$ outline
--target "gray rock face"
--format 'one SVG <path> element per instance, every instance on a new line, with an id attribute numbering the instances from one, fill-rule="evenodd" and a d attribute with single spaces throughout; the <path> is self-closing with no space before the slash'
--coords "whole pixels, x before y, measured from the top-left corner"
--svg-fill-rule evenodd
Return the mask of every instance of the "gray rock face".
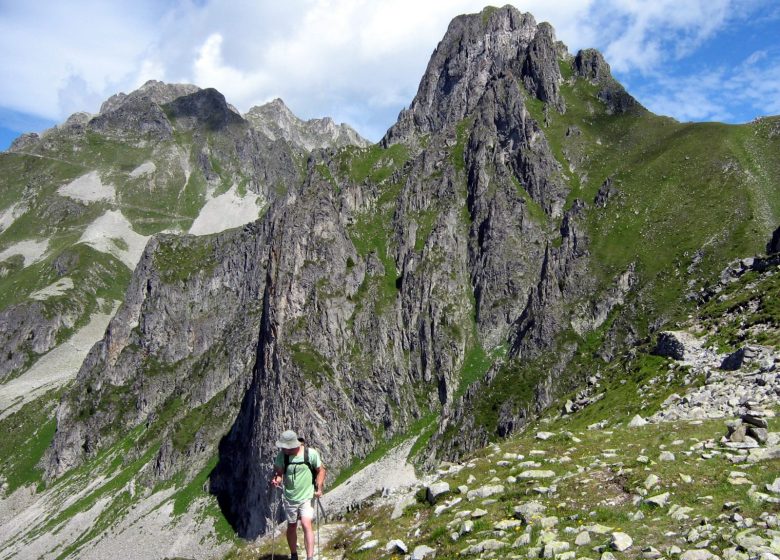
<path id="1" fill-rule="evenodd" d="M 224 96 L 213 88 L 203 89 L 190 94 L 178 97 L 169 103 L 165 104 L 165 109 L 172 119 L 176 119 L 186 129 L 192 129 L 204 124 L 209 131 L 218 131 L 231 125 L 240 125 L 245 123 L 244 119 L 233 109 L 229 106 Z"/>
<path id="2" fill-rule="evenodd" d="M 163 235 L 153 238 L 133 276 L 124 304 L 81 368 L 75 388 L 64 397 L 57 414 L 58 432 L 46 459 L 47 476 L 58 477 L 140 425 L 160 440 L 160 449 L 139 445 L 136 454 L 155 451 L 145 483 L 165 480 L 184 469 L 198 469 L 216 452 L 220 460 L 210 479 L 210 489 L 241 536 L 253 538 L 267 527 L 268 475 L 275 451 L 273 443 L 280 430 L 292 427 L 322 452 L 327 467 L 336 472 L 376 446 L 377 438 L 397 435 L 431 410 L 442 407 L 444 420 L 432 442 L 432 451 L 451 458 L 482 445 L 491 434 L 474 424 L 472 404 L 498 378 L 495 366 L 456 403 L 467 354 L 506 345 L 509 359 L 530 359 L 551 348 L 558 334 L 572 326 L 572 308 L 577 305 L 579 333 L 599 326 L 633 286 L 631 270 L 617 276 L 614 289 L 585 302 L 594 282 L 589 272 L 589 242 L 581 224 L 586 207 L 579 199 L 568 206 L 569 188 L 542 128 L 525 105 L 529 95 L 560 111 L 566 110 L 560 92 L 561 46 L 555 42 L 551 28 L 510 7 L 455 19 L 431 60 L 414 102 L 385 137 L 384 146 L 406 142 L 410 158 L 382 179 L 354 179 L 339 173 L 342 153 L 314 150 L 300 175 L 296 172 L 299 147 L 315 146 L 280 103 L 250 111 L 244 120 L 214 89 L 167 93 L 166 88 L 110 100 L 87 127 L 119 136 L 135 128 L 154 137 L 170 137 L 177 130 L 192 132 L 195 160 L 212 188 L 225 179 L 212 161 L 234 162 L 228 177 L 248 176 L 248 189 L 265 194 L 271 205 L 262 220 L 237 230 L 198 239 Z M 569 345 L 533 388 L 533 403 L 500 402 L 498 434 L 508 435 L 551 402 L 559 375 L 576 349 Z M 312 127 L 328 141 L 341 142 L 327 121 Z M 596 80 L 606 79 L 597 59 L 580 67 Z M 554 478 L 555 471 L 527 471 L 519 477 Z M 454 426 L 456 436 L 446 441 L 442 435 Z M 204 139 L 213 133 L 221 141 L 210 143 Z"/>
<path id="3" fill-rule="evenodd" d="M 583 77 L 600 86 L 598 96 L 607 106 L 612 113 L 625 113 L 635 111 L 644 111 L 643 107 L 612 77 L 610 68 L 600 52 L 594 49 L 586 49 L 578 52 L 574 60 L 573 66 L 575 75 Z"/>
<path id="4" fill-rule="evenodd" d="M 0 382 L 4 381 L 38 357 L 56 346 L 56 335 L 59 329 L 65 326 L 71 326 L 82 310 L 76 301 L 73 306 L 62 306 L 54 313 L 40 302 L 30 301 L 7 307 L 0 312 Z"/>
<path id="5" fill-rule="evenodd" d="M 163 236 L 150 242 L 128 288 L 125 301 L 109 325 L 105 338 L 93 347 L 80 370 L 74 388 L 64 396 L 57 413 L 57 433 L 46 458 L 47 476 L 56 477 L 79 464 L 135 426 L 147 421 L 152 434 L 160 430 L 164 442 L 156 459 L 152 481 L 165 479 L 186 461 L 196 468 L 235 415 L 250 378 L 255 356 L 256 334 L 259 328 L 259 298 L 265 279 L 265 263 L 255 258 L 267 235 L 259 225 L 213 237 L 200 249 L 200 239 Z M 194 434 L 183 434 L 175 425 L 155 423 L 161 417 L 185 418 L 191 409 L 212 413 L 217 425 L 205 425 Z M 170 259 L 197 246 L 201 260 L 188 271 L 170 269 Z"/>
<path id="6" fill-rule="evenodd" d="M 142 86 L 129 94 L 119 93 L 112 96 L 102 104 L 99 113 L 103 114 L 115 111 L 124 104 L 136 99 L 146 99 L 158 105 L 163 105 L 171 102 L 179 97 L 192 94 L 200 90 L 200 88 L 191 84 L 168 84 L 155 80 L 149 80 Z"/>
<path id="7" fill-rule="evenodd" d="M 386 145 L 401 142 L 415 144 L 413 137 L 439 131 L 462 120 L 477 107 L 492 77 L 510 71 L 532 93 L 558 107 L 564 107 L 558 88 L 562 79 L 557 62 L 557 49 L 550 25 L 545 24 L 537 25 L 532 15 L 520 12 L 510 5 L 493 11 L 457 17 L 451 22 L 443 40 L 438 45 L 430 61 L 415 98 L 409 108 L 401 112 L 398 121 L 387 133 L 382 142 Z"/>
<path id="8" fill-rule="evenodd" d="M 368 147 L 371 143 L 363 138 L 351 127 L 343 123 L 338 125 L 329 117 L 304 121 L 295 116 L 280 98 L 261 106 L 251 108 L 244 117 L 256 129 L 272 140 L 283 139 L 300 149 L 307 151 L 326 148 L 335 148 L 352 145 L 362 147 Z"/>

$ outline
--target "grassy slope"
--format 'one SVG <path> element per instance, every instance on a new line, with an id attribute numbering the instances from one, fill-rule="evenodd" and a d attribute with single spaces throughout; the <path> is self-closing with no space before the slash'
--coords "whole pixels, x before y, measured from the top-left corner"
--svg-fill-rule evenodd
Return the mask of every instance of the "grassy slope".
<path id="1" fill-rule="evenodd" d="M 777 477 L 780 459 L 755 464 L 732 465 L 722 453 L 708 453 L 702 442 L 719 440 L 726 432 L 724 419 L 651 425 L 629 429 L 626 424 L 636 414 L 649 417 L 673 391 L 681 394 L 701 381 L 667 359 L 649 355 L 647 345 L 637 353 L 625 355 L 606 367 L 599 390 L 605 398 L 573 415 L 559 416 L 557 406 L 521 433 L 478 451 L 464 460 L 465 470 L 442 476 L 454 493 L 447 498 L 463 498 L 461 502 L 438 516 L 424 500 L 424 493 L 418 493 L 417 504 L 407 508 L 400 519 L 390 520 L 391 506 L 371 506 L 346 516 L 324 553 L 357 559 L 377 559 L 394 557 L 382 548 L 391 539 L 401 539 L 411 550 L 420 543 L 437 548 L 437 557 L 455 558 L 469 545 L 497 537 L 511 544 L 529 525 L 501 533 L 493 528 L 497 522 L 512 518 L 515 505 L 536 499 L 548 508 L 544 515 L 557 517 L 557 540 L 568 541 L 577 555 L 592 556 L 592 547 L 609 544 L 609 536 L 591 533 L 592 543 L 577 550 L 573 538 L 588 525 L 596 523 L 630 534 L 635 543 L 625 556 L 637 557 L 642 547 L 653 546 L 664 551 L 670 546 L 694 547 L 683 540 L 692 528 L 702 529 L 703 519 L 729 527 L 720 517 L 727 502 L 737 502 L 741 516 L 757 520 L 764 511 L 780 513 L 779 505 L 759 502 L 748 497 L 750 485 L 735 485 L 729 482 L 731 471 L 743 471 L 760 490 Z M 670 504 L 691 508 L 688 519 L 674 520 L 667 509 L 632 502 L 635 495 L 652 496 L 670 491 Z M 549 486 L 549 480 L 510 481 L 506 479 L 530 468 L 549 470 L 562 477 L 553 496 L 537 493 L 536 488 Z M 489 484 L 502 484 L 506 490 L 491 500 L 468 501 L 454 489 L 464 484 L 470 489 Z M 470 512 L 482 508 L 487 514 L 475 521 L 472 533 L 453 541 L 451 534 L 458 531 L 464 519 L 457 512 Z M 271 551 L 267 542 L 259 547 L 239 547 L 228 557 L 242 559 Z M 359 537 L 363 529 L 370 530 L 380 546 L 368 551 L 357 551 L 366 540 Z M 531 546 L 523 545 L 497 556 L 525 558 Z M 646 492 L 642 485 L 651 472 L 661 478 L 658 486 Z M 532 526 L 532 546 L 536 546 L 541 533 L 541 515 Z M 678 459 L 670 463 L 658 461 L 658 454 L 665 449 L 673 451 Z M 727 539 L 714 538 L 711 545 L 722 548 L 732 545 Z M 545 442 L 534 437 L 539 430 L 556 434 Z M 770 431 L 780 431 L 780 419 L 770 419 Z M 587 427 L 598 422 L 606 422 L 607 428 L 596 431 Z M 520 460 L 539 462 L 539 467 L 519 466 Z M 632 519 L 637 510 L 643 513 L 645 519 Z M 741 294 L 747 281 L 733 295 Z M 643 454 L 650 462 L 641 462 Z"/>
<path id="2" fill-rule="evenodd" d="M 738 126 L 713 123 L 681 123 L 643 111 L 622 115 L 609 115 L 597 97 L 597 87 L 580 78 L 561 87 L 568 107 L 564 115 L 549 110 L 549 125 L 543 130 L 570 184 L 569 206 L 578 198 L 589 204 L 583 223 L 590 239 L 591 272 L 604 289 L 633 262 L 636 266 L 638 289 L 629 296 L 630 315 L 626 318 L 639 328 L 639 338 L 649 335 L 653 321 L 668 324 L 685 320 L 695 305 L 684 297 L 688 291 L 711 283 L 728 261 L 761 252 L 772 230 L 780 223 L 780 183 L 772 172 L 778 168 L 779 137 L 770 138 L 769 129 L 778 119 Z M 531 362 L 509 361 L 501 370 L 493 384 L 474 405 L 477 422 L 493 433 L 501 404 L 511 399 L 522 408 L 532 401 L 536 385 L 559 360 L 564 347 L 575 343 L 579 349 L 558 383 L 558 393 L 567 391 L 605 364 L 593 355 L 601 346 L 611 324 L 628 306 L 616 310 L 608 322 L 595 332 L 580 336 L 568 330 L 561 334 L 557 349 Z M 609 176 L 618 190 L 603 209 L 592 204 L 597 191 Z M 544 122 L 544 105 L 537 100 L 528 99 L 529 112 L 540 122 Z"/>

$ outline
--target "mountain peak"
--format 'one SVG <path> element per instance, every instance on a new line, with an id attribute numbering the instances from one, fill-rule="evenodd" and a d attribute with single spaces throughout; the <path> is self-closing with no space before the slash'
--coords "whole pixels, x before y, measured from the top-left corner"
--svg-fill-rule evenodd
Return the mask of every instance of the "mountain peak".
<path id="1" fill-rule="evenodd" d="M 254 127 L 273 140 L 282 138 L 306 151 L 327 147 L 338 147 L 348 145 L 369 146 L 370 142 L 361 137 L 356 131 L 346 124 L 337 125 L 330 117 L 312 119 L 304 121 L 296 116 L 279 97 L 263 105 L 252 107 L 244 116 Z"/>
<path id="2" fill-rule="evenodd" d="M 556 42 L 553 27 L 546 23 L 538 24 L 530 13 L 524 13 L 509 5 L 501 8 L 487 8 L 479 13 L 459 16 L 452 20 L 444 37 L 435 50 L 420 84 L 418 91 L 409 109 L 402 111 L 398 121 L 387 133 L 383 143 L 390 144 L 408 139 L 410 135 L 431 133 L 456 124 L 474 109 L 494 77 L 512 73 L 530 94 L 563 110 L 564 106 L 558 89 L 562 79 L 558 63 L 561 51 L 565 51 L 565 46 Z"/>
<path id="3" fill-rule="evenodd" d="M 102 104 L 100 109 L 99 114 L 104 114 L 116 110 L 126 102 L 142 98 L 146 98 L 159 105 L 163 105 L 171 102 L 179 97 L 197 92 L 200 88 L 192 84 L 170 84 L 156 80 L 147 80 L 142 86 L 128 94 L 122 92 L 113 95 Z"/>

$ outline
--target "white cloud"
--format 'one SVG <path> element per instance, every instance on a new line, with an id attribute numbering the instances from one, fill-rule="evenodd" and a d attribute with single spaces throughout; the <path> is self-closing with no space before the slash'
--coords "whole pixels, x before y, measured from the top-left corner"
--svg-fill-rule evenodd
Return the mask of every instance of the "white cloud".
<path id="1" fill-rule="evenodd" d="M 142 0 L 123 5 L 95 0 L 84 0 L 50 4 L 43 8 L 33 3 L 0 4 L 0 46 L 6 54 L 0 61 L 0 106 L 62 120 L 73 110 L 97 111 L 100 101 L 119 91 L 130 91 L 151 78 L 218 88 L 233 105 L 244 111 L 279 96 L 303 119 L 328 115 L 351 124 L 372 139 L 378 139 L 404 106 L 410 103 L 431 54 L 455 14 L 480 11 L 488 0 L 300 0 L 296 2 L 273 2 L 269 0 L 176 0 L 166 3 Z M 601 49 L 616 72 L 649 80 L 660 80 L 674 73 L 659 74 L 657 69 L 687 56 L 726 27 L 753 15 L 757 6 L 771 6 L 771 0 L 517 0 L 511 3 L 556 27 L 557 36 L 573 50 L 592 46 Z M 680 101 L 679 96 L 668 96 L 667 105 Z M 752 61 L 768 63 L 772 56 Z M 714 102 L 708 114 L 717 113 Z"/>

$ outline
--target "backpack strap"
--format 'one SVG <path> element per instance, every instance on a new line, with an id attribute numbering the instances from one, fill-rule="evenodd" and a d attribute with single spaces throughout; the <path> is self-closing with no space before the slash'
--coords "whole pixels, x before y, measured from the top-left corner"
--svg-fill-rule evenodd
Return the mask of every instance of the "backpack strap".
<path id="1" fill-rule="evenodd" d="M 312 485 L 316 487 L 316 473 L 310 461 L 309 447 L 304 445 L 304 459 L 303 464 L 307 466 L 311 473 L 312 479 Z M 291 459 L 289 455 L 283 453 L 284 463 L 284 473 L 286 477 L 288 468 L 291 463 Z"/>

